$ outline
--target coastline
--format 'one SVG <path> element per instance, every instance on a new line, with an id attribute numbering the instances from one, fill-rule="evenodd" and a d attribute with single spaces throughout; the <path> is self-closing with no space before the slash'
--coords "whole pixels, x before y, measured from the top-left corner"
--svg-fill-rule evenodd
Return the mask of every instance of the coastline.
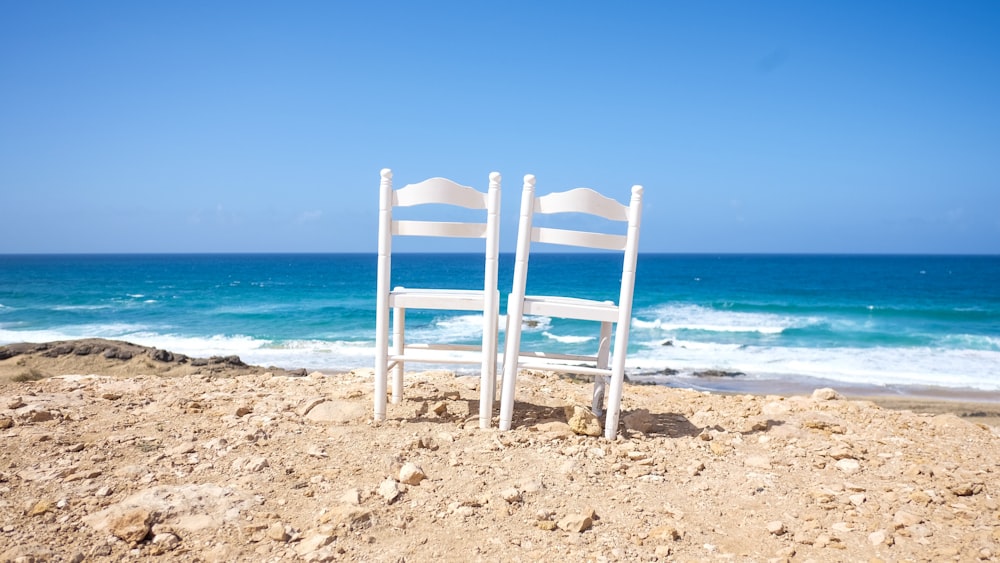
<path id="1" fill-rule="evenodd" d="M 655 383 L 636 378 L 630 385 L 636 387 L 652 386 L 668 389 L 681 389 L 721 395 L 781 396 L 785 397 L 808 396 L 817 388 L 831 388 L 849 400 L 869 401 L 885 408 L 931 414 L 948 413 L 980 423 L 1000 427 L 1000 391 L 989 391 L 940 387 L 857 385 L 828 380 L 759 380 L 728 376 L 705 376 L 681 381 L 664 378 Z M 241 367 L 252 373 L 270 372 L 304 374 L 308 370 L 245 364 L 236 356 L 210 358 L 211 366 L 204 360 L 189 364 L 186 356 L 163 350 L 163 358 L 174 358 L 169 362 L 152 362 L 132 363 L 117 361 L 114 355 L 104 357 L 109 346 L 127 350 L 124 354 L 139 356 L 158 349 L 129 342 L 100 339 L 79 339 L 41 343 L 18 343 L 0 346 L 0 350 L 34 350 L 15 359 L 9 354 L 0 353 L 0 383 L 31 373 L 38 374 L 37 378 L 61 375 L 95 374 L 117 376 L 140 375 L 145 371 L 167 377 L 186 375 L 205 369 Z M 365 367 L 359 366 L 352 370 L 315 370 L 328 376 L 349 371 L 364 371 Z"/>
<path id="2" fill-rule="evenodd" d="M 818 388 L 832 388 L 849 400 L 869 401 L 885 408 L 931 414 L 943 414 L 947 413 L 988 425 L 1000 426 L 1000 392 L 969 389 L 918 386 L 898 387 L 869 385 L 865 386 L 825 380 L 811 386 L 801 380 L 789 384 L 772 380 L 761 381 L 714 377 L 697 386 L 662 384 L 667 387 L 681 389 L 693 389 L 698 391 L 728 395 L 782 396 L 787 397 L 808 395 Z"/>
<path id="3" fill-rule="evenodd" d="M 613 441 L 587 434 L 586 408 L 592 389 L 590 382 L 525 370 L 518 378 L 514 428 L 507 432 L 478 428 L 478 379 L 440 370 L 406 372 L 402 402 L 388 405 L 387 421 L 372 422 L 372 369 L 329 374 L 246 365 L 235 357 L 195 358 L 121 342 L 84 340 L 0 349 L 0 486 L 0 560 L 47 560 L 268 561 L 284 560 L 455 561 L 659 560 L 972 561 L 1000 557 L 1000 523 L 996 472 L 1000 472 L 1000 429 L 969 417 L 888 409 L 868 400 L 853 400 L 829 389 L 791 396 L 712 393 L 650 385 L 627 386 L 619 434 Z M 932 400 L 914 407 L 954 409 L 965 402 Z"/>

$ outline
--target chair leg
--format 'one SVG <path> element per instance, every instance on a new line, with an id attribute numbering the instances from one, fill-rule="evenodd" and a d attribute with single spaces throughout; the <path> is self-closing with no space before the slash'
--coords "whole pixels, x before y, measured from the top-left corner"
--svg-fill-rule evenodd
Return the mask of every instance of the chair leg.
<path id="1" fill-rule="evenodd" d="M 616 349 L 613 358 L 613 362 L 610 385 L 608 396 L 608 405 L 605 422 L 605 437 L 610 440 L 614 440 L 617 435 L 624 381 L 625 357 L 625 345 L 617 340 L 622 337 L 621 332 L 616 335 Z M 627 340 L 627 333 L 625 337 Z"/>
<path id="2" fill-rule="evenodd" d="M 596 367 L 599 369 L 607 369 L 609 361 L 610 351 L 612 323 L 602 321 L 601 326 L 599 346 Z M 603 407 L 607 382 L 607 376 L 601 375 L 595 375 L 592 402 L 592 412 L 599 417 L 603 414 Z"/>
<path id="3" fill-rule="evenodd" d="M 484 326 L 482 344 L 482 363 L 480 387 L 480 429 L 487 429 L 491 427 L 493 408 L 495 397 L 496 375 L 497 343 L 498 331 L 497 322 L 490 313 L 484 311 Z"/>
<path id="4" fill-rule="evenodd" d="M 508 310 L 508 316 L 503 366 L 499 430 L 504 431 L 511 429 L 516 385 L 521 334 L 521 315 L 512 314 Z"/>
<path id="5" fill-rule="evenodd" d="M 386 420 L 388 355 L 388 335 L 389 331 L 388 320 L 388 311 L 379 306 L 376 316 L 376 345 L 374 379 L 374 420 L 379 421 Z"/>
<path id="6" fill-rule="evenodd" d="M 403 308 L 394 308 L 393 313 L 393 355 L 397 356 L 402 355 L 405 348 L 405 318 L 406 310 Z M 392 389 L 392 404 L 399 404 L 402 398 L 403 386 L 404 362 L 398 359 L 392 369 L 393 380 Z"/>

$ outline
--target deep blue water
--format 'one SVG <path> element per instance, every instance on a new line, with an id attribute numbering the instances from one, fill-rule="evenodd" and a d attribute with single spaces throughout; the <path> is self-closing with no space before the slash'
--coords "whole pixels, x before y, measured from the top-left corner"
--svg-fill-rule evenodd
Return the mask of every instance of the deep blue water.
<path id="1" fill-rule="evenodd" d="M 669 384 L 712 387 L 711 379 L 694 375 L 709 369 L 746 374 L 730 381 L 770 381 L 774 386 L 821 383 L 893 387 L 934 387 L 1000 390 L 1000 256 L 660 255 L 640 255 L 628 362 L 630 375 Z M 94 337 L 122 339 L 196 356 L 237 354 L 250 363 L 334 371 L 370 366 L 373 352 L 375 255 L 287 255 L 0 255 L 0 343 Z M 528 291 L 556 294 L 562 286 L 588 297 L 616 299 L 620 262 L 605 254 L 533 254 Z M 418 285 L 425 281 L 474 288 L 481 278 L 481 259 L 462 254 L 414 254 L 394 256 L 394 285 Z M 564 350 L 590 348 L 595 344 L 593 327 L 554 319 L 539 319 L 526 331 L 525 344 Z M 452 338 L 478 342 L 476 317 L 462 313 L 429 314 L 411 311 L 410 339 Z M 502 306 L 511 284 L 512 255 L 500 257 Z M 715 387 L 726 388 L 726 381 L 714 380 Z"/>

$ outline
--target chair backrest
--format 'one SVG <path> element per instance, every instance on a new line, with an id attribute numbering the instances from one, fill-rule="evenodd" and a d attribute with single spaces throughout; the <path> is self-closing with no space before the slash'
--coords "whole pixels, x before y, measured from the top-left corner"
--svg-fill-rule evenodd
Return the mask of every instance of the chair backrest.
<path id="1" fill-rule="evenodd" d="M 378 271 L 379 295 L 388 294 L 390 287 L 392 236 L 401 236 L 481 238 L 486 240 L 486 265 L 484 290 L 495 291 L 497 286 L 499 243 L 500 174 L 496 172 L 490 174 L 488 192 L 481 192 L 471 187 L 458 184 L 451 180 L 438 177 L 407 185 L 397 190 L 392 189 L 392 173 L 390 169 L 382 169 L 380 187 L 378 255 Z M 486 211 L 485 220 L 480 222 L 430 221 L 426 220 L 393 220 L 393 208 L 421 206 L 430 204 L 447 205 L 469 209 Z"/>
<path id="2" fill-rule="evenodd" d="M 632 186 L 630 202 L 626 205 L 588 188 L 579 188 L 539 196 L 535 195 L 535 177 L 529 174 L 524 177 L 514 279 L 514 284 L 520 284 L 522 291 L 526 282 L 529 247 L 531 242 L 597 249 L 621 251 L 624 255 L 619 306 L 630 311 L 638 250 L 638 240 L 641 212 L 642 186 Z M 597 216 L 610 221 L 627 223 L 625 234 L 613 234 L 583 230 L 534 226 L 534 216 L 538 214 L 554 214 L 569 213 Z"/>

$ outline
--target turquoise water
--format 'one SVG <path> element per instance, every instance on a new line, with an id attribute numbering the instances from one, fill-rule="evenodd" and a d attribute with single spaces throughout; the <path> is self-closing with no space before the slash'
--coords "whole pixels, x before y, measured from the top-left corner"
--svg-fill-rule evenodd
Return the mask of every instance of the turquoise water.
<path id="1" fill-rule="evenodd" d="M 631 377 L 673 385 L 724 389 L 740 381 L 771 382 L 772 386 L 833 384 L 902 388 L 925 386 L 1000 391 L 1000 256 L 894 256 L 640 255 L 628 366 Z M 375 255 L 289 255 L 0 255 L 0 343 L 94 337 L 121 339 L 196 356 L 237 354 L 247 362 L 291 368 L 342 370 L 370 366 L 373 356 Z M 555 294 L 562 286 L 588 297 L 615 299 L 620 263 L 612 256 L 581 254 L 534 254 L 528 291 Z M 460 254 L 411 254 L 394 256 L 394 284 L 416 286 L 423 282 L 476 288 L 482 259 Z M 596 345 L 592 326 L 555 319 L 536 319 L 525 332 L 525 345 L 565 351 L 588 349 Z M 445 338 L 477 343 L 479 335 L 476 316 L 460 313 L 412 313 L 409 337 L 414 340 Z M 501 256 L 501 295 L 509 292 L 513 256 Z M 740 377 L 714 378 L 697 375 L 708 370 L 743 373 Z"/>

